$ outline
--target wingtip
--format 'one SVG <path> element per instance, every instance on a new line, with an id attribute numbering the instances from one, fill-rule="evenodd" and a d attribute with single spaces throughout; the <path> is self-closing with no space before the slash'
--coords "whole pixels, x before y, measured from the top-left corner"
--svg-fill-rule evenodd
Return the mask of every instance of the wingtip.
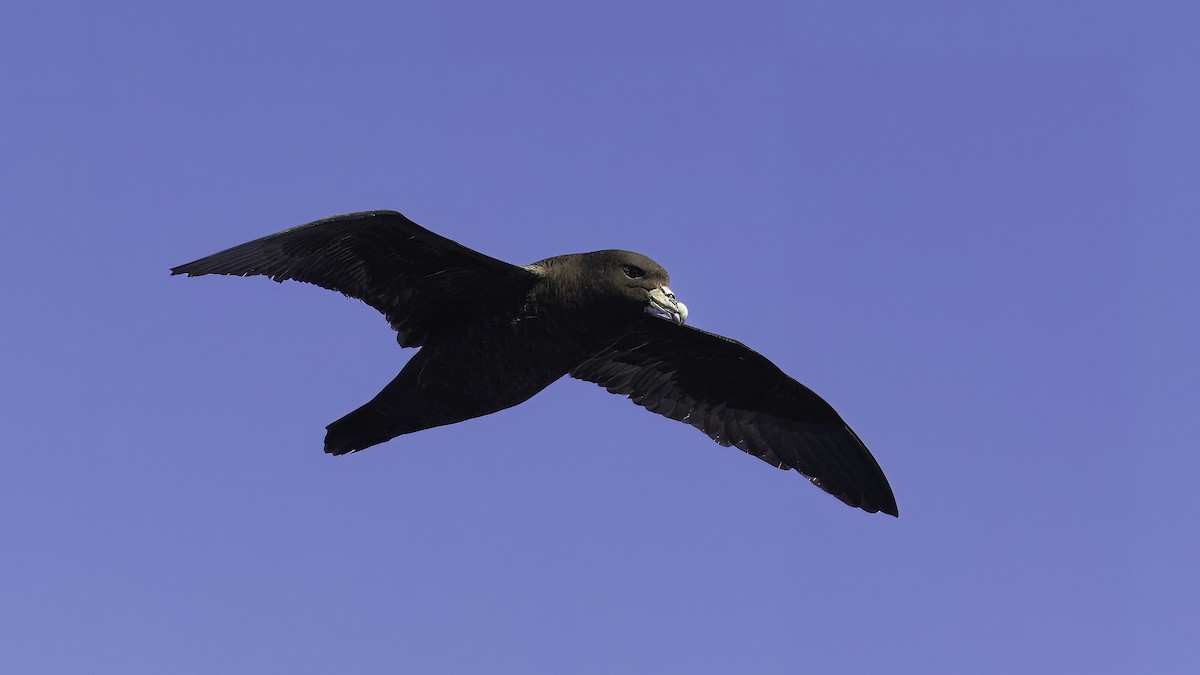
<path id="1" fill-rule="evenodd" d="M 194 262 L 177 266 L 170 268 L 170 275 L 173 276 L 179 275 L 194 276 L 199 276 L 200 274 L 196 273 L 193 269 L 189 269 L 196 263 Z"/>
<path id="2" fill-rule="evenodd" d="M 873 513 L 882 513 L 897 518 L 899 517 L 898 508 L 894 496 L 889 490 L 882 500 L 875 500 L 867 499 L 861 507 Z"/>
<path id="3" fill-rule="evenodd" d="M 844 503 L 852 507 L 860 509 L 870 514 L 881 513 L 897 518 L 899 517 L 898 508 L 893 497 L 889 494 L 886 499 L 880 500 L 872 499 L 866 496 L 861 496 L 856 499 L 850 498 L 846 495 L 838 495 L 838 498 Z"/>
<path id="4" fill-rule="evenodd" d="M 891 487 L 887 482 L 886 476 L 882 478 L 887 491 L 885 499 L 880 509 L 882 512 L 897 518 L 900 516 L 896 499 Z M 879 474 L 882 476 L 882 469 Z"/>

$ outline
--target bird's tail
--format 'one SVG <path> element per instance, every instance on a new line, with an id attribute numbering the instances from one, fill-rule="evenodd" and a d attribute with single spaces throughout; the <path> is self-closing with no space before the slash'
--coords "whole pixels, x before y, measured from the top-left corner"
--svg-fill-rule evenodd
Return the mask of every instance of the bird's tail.
<path id="1" fill-rule="evenodd" d="M 383 414 L 372 403 L 368 403 L 328 425 L 324 448 L 325 452 L 334 455 L 340 455 L 355 452 L 382 443 L 408 431 L 397 426 L 395 417 Z"/>

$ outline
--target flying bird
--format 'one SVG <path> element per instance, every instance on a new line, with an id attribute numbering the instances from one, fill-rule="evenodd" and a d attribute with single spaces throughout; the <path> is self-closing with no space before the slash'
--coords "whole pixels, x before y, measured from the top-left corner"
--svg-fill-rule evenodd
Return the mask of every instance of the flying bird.
<path id="1" fill-rule="evenodd" d="M 759 354 L 737 341 L 684 325 L 688 308 L 670 291 L 668 273 L 649 257 L 620 249 L 556 256 L 520 267 L 494 259 L 426 230 L 395 211 L 368 211 L 335 216 L 288 229 L 173 268 L 171 274 L 261 276 L 310 283 L 361 300 L 385 315 L 401 346 L 421 348 L 374 399 L 327 426 L 324 451 L 335 456 L 359 451 L 404 434 L 478 417 L 522 403 L 564 375 L 595 383 L 657 414 L 692 425 L 723 446 L 734 446 L 780 469 L 794 469 L 851 507 L 898 516 L 895 499 L 886 477 L 864 444 L 828 403 Z"/>

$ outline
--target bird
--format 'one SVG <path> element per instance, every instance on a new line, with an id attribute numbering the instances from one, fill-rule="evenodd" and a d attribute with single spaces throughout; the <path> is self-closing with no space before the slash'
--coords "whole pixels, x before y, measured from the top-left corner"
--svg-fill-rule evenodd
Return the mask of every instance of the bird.
<path id="1" fill-rule="evenodd" d="M 420 347 L 392 381 L 370 401 L 328 425 L 323 449 L 332 456 L 353 453 L 402 435 L 483 416 L 522 403 L 565 375 L 591 382 L 650 411 L 693 426 L 723 446 L 733 446 L 780 469 L 797 471 L 818 487 L 853 508 L 899 516 L 895 498 L 884 472 L 859 437 L 826 401 L 741 342 L 684 324 L 689 312 L 670 288 L 667 270 L 647 256 L 622 249 L 555 256 L 525 265 L 514 265 L 492 258 L 423 228 L 396 211 L 378 210 L 336 215 L 275 233 L 170 269 L 172 275 L 265 276 L 277 282 L 292 280 L 312 284 L 360 300 L 385 315 L 400 347 Z"/>

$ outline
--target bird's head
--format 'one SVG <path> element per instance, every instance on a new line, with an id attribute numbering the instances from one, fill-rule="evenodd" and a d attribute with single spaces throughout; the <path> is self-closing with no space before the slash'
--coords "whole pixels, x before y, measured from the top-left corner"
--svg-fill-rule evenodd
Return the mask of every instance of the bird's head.
<path id="1" fill-rule="evenodd" d="M 610 312 L 609 316 L 624 316 L 632 319 L 646 312 L 672 321 L 677 324 L 683 324 L 687 316 L 687 307 L 677 300 L 668 285 L 669 276 L 663 267 L 644 255 L 624 250 L 604 250 L 587 253 L 564 255 L 539 261 L 525 267 L 545 278 L 558 302 L 577 307 L 586 307 L 592 311 Z"/>
<path id="2" fill-rule="evenodd" d="M 677 300 L 669 287 L 669 275 L 663 267 L 648 257 L 634 252 L 619 250 L 607 250 L 586 254 L 596 279 L 603 279 L 606 290 L 640 311 L 668 319 L 679 325 L 683 324 L 687 316 L 687 307 Z"/>
<path id="3" fill-rule="evenodd" d="M 672 321 L 677 324 L 683 324 L 687 316 L 687 307 L 677 300 L 668 285 L 669 276 L 663 267 L 644 255 L 624 250 L 604 250 L 587 253 L 563 255 L 539 261 L 525 267 L 546 278 L 558 302 L 577 307 L 586 307 L 592 311 L 616 312 L 612 316 L 624 316 L 634 318 L 644 313 L 652 314 Z"/>

